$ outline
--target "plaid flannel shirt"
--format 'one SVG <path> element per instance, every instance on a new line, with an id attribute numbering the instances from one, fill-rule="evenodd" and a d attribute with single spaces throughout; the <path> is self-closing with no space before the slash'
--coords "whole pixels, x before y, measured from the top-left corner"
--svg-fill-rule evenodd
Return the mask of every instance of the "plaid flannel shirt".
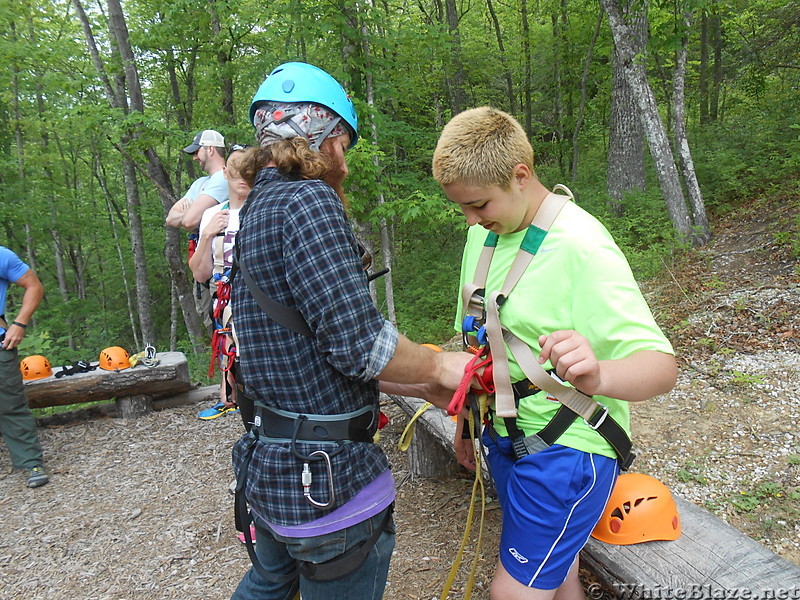
<path id="1" fill-rule="evenodd" d="M 314 334 L 313 339 L 291 332 L 269 318 L 250 295 L 240 273 L 235 276 L 232 289 L 232 302 L 241 371 L 246 391 L 257 403 L 309 414 L 335 414 L 353 411 L 368 405 L 378 406 L 379 395 L 376 377 L 394 355 L 398 337 L 396 329 L 384 319 L 372 302 L 353 232 L 349 226 L 340 199 L 324 181 L 289 181 L 275 167 L 261 170 L 240 216 L 241 224 L 237 239 L 241 258 L 256 283 L 273 300 L 300 311 Z M 345 503 L 390 465 L 378 444 L 349 443 L 332 459 L 335 502 L 324 511 L 313 507 L 303 496 L 300 475 L 304 463 L 292 454 L 288 444 L 258 441 L 250 464 L 246 496 L 254 513 L 271 523 L 290 527 L 316 519 Z M 312 474 L 311 496 L 322 502 L 329 500 L 328 481 L 323 462 L 310 462 Z M 248 440 L 247 434 L 233 448 L 234 467 L 238 473 Z M 320 449 L 319 445 L 298 442 L 297 449 L 304 454 Z"/>

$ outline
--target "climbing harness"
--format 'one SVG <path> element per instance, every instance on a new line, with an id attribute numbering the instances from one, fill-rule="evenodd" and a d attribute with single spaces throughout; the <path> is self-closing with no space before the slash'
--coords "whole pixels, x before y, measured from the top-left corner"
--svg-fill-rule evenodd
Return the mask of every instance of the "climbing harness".
<path id="1" fill-rule="evenodd" d="M 307 415 L 256 404 L 254 422 L 244 459 L 238 473 L 235 497 L 235 518 L 237 530 L 243 533 L 250 558 L 254 568 L 262 578 L 280 583 L 291 581 L 299 575 L 318 581 L 332 581 L 345 576 L 360 566 L 389 523 L 392 510 L 388 509 L 382 523 L 367 540 L 332 560 L 318 564 L 300 561 L 296 570 L 279 578 L 266 572 L 255 553 L 249 527 L 253 519 L 246 502 L 245 489 L 250 463 L 258 438 L 276 442 L 289 442 L 292 454 L 302 461 L 301 483 L 304 498 L 314 507 L 324 509 L 333 505 L 335 499 L 331 458 L 343 450 L 343 443 L 355 441 L 371 441 L 378 427 L 379 421 L 376 409 L 368 407 L 349 413 L 334 415 Z M 323 461 L 328 483 L 328 500 L 323 502 L 313 498 L 310 491 L 312 480 L 310 462 Z M 305 456 L 296 448 L 298 442 L 313 442 L 330 446 L 330 451 L 318 449 Z"/>
<path id="2" fill-rule="evenodd" d="M 188 239 L 187 251 L 188 259 L 191 259 L 194 254 L 196 250 L 199 238 L 199 234 L 196 230 L 195 232 L 189 234 Z"/>
<path id="3" fill-rule="evenodd" d="M 156 350 L 154 346 L 147 344 L 144 351 L 131 355 L 129 360 L 131 368 L 140 364 L 149 368 L 157 366 L 161 361 L 156 356 Z"/>
<path id="4" fill-rule="evenodd" d="M 237 357 L 237 347 L 235 342 L 229 343 L 233 336 L 232 313 L 229 305 L 231 298 L 231 268 L 225 265 L 225 232 L 221 232 L 214 244 L 212 279 L 215 289 L 213 294 L 211 315 L 214 326 L 211 343 L 212 352 L 208 374 L 210 378 L 214 376 L 217 364 L 224 374 L 232 369 Z M 229 209 L 229 202 L 222 203 L 221 210 Z M 226 383 L 224 383 L 227 397 L 231 392 Z M 227 379 L 223 377 L 223 383 Z"/>
<path id="5" fill-rule="evenodd" d="M 71 365 L 63 365 L 60 371 L 54 373 L 55 378 L 60 378 L 86 372 L 94 371 L 98 368 L 98 364 L 92 365 L 89 361 L 81 360 L 71 362 Z"/>
<path id="6" fill-rule="evenodd" d="M 522 277 L 563 206 L 573 197 L 567 187 L 559 185 L 554 189 L 564 191 L 567 195 L 551 193 L 544 200 L 527 231 L 501 288 L 485 298 L 485 289 L 489 268 L 499 237 L 493 233 L 488 234 L 476 268 L 475 282 L 466 284 L 462 291 L 464 314 L 462 329 L 465 346 L 470 343 L 470 336 L 474 336 L 478 347 L 488 347 L 491 352 L 495 393 L 494 413 L 504 420 L 517 458 L 539 450 L 553 443 L 572 423 L 575 418 L 582 417 L 586 424 L 607 440 L 617 453 L 621 469 L 627 470 L 635 456 L 631 449 L 631 442 L 624 430 L 610 415 L 607 408 L 579 390 L 565 385 L 541 366 L 530 347 L 501 324 L 499 314 L 505 300 Z M 541 390 L 545 391 L 571 412 L 559 410 L 554 418 L 542 432 L 527 436 L 516 426 L 517 400 L 521 397 Z M 528 380 L 515 388 L 510 379 L 509 363 L 506 345 Z"/>
<path id="7" fill-rule="evenodd" d="M 331 581 L 344 577 L 360 566 L 391 521 L 393 506 L 388 508 L 382 522 L 368 539 L 332 560 L 318 564 L 300 561 L 296 570 L 279 578 L 266 572 L 255 553 L 250 528 L 253 519 L 247 504 L 245 491 L 250 463 L 257 441 L 261 439 L 279 443 L 289 442 L 292 454 L 302 465 L 300 480 L 303 496 L 310 505 L 322 510 L 332 507 L 336 501 L 331 459 L 344 449 L 344 443 L 357 442 L 373 443 L 376 439 L 378 430 L 389 421 L 376 407 L 368 406 L 349 413 L 326 415 L 297 413 L 254 402 L 254 417 L 245 457 L 241 464 L 237 478 L 235 508 L 236 529 L 243 534 L 250 559 L 256 572 L 266 580 L 282 583 L 291 581 L 299 575 L 318 581 Z M 240 247 L 236 243 L 231 268 L 225 275 L 229 283 L 239 271 L 249 293 L 264 313 L 284 328 L 311 339 L 315 336 L 300 312 L 272 299 L 255 282 L 240 255 Z M 314 498 L 311 492 L 313 462 L 322 462 L 327 480 L 327 499 Z M 297 442 L 313 443 L 323 446 L 305 455 L 297 449 Z M 237 393 L 246 396 L 243 384 L 237 382 Z M 368 278 L 371 280 L 389 271 L 385 269 Z"/>

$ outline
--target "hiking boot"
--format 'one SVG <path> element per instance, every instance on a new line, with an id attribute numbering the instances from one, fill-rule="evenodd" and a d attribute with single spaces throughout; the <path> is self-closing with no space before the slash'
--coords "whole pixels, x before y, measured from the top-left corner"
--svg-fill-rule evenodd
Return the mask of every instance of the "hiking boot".
<path id="1" fill-rule="evenodd" d="M 234 412 L 238 411 L 238 407 L 235 405 L 228 406 L 221 402 L 219 402 L 212 407 L 198 412 L 198 418 L 202 420 L 211 420 L 222 416 L 230 412 Z"/>
<path id="2" fill-rule="evenodd" d="M 30 488 L 34 488 L 42 486 L 49 482 L 49 475 L 42 466 L 35 466 L 27 471 L 28 478 L 27 481 L 27 486 Z"/>

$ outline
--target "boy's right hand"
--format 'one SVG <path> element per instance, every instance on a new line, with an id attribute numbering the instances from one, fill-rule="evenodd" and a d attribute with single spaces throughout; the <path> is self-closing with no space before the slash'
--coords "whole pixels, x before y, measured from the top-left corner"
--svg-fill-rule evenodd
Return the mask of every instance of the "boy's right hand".
<path id="1" fill-rule="evenodd" d="M 216 213 L 211 219 L 202 233 L 204 236 L 213 237 L 225 231 L 228 225 L 230 217 L 229 214 L 229 210 L 225 209 Z"/>
<path id="2" fill-rule="evenodd" d="M 476 467 L 474 451 L 474 447 L 471 439 L 463 439 L 462 434 L 466 421 L 463 415 L 458 415 L 457 425 L 454 442 L 455 455 L 458 463 L 471 471 L 475 471 Z"/>

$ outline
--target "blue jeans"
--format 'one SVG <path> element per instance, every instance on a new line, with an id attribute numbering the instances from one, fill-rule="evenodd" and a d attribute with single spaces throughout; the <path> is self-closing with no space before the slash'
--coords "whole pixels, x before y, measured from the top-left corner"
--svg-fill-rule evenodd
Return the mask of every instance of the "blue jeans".
<path id="1" fill-rule="evenodd" d="M 299 587 L 303 600 L 381 600 L 387 580 L 390 559 L 395 545 L 394 523 L 390 516 L 388 525 L 384 525 L 384 530 L 362 564 L 356 569 L 341 579 L 321 582 L 298 576 L 295 580 L 284 583 L 266 581 L 252 568 L 246 573 L 230 600 L 292 600 Z M 331 560 L 370 537 L 376 527 L 381 527 L 385 519 L 385 510 L 371 518 L 348 528 L 325 535 L 303 538 L 291 538 L 279 535 L 256 519 L 256 555 L 266 571 L 280 577 L 296 569 L 296 561 L 319 563 Z"/>

